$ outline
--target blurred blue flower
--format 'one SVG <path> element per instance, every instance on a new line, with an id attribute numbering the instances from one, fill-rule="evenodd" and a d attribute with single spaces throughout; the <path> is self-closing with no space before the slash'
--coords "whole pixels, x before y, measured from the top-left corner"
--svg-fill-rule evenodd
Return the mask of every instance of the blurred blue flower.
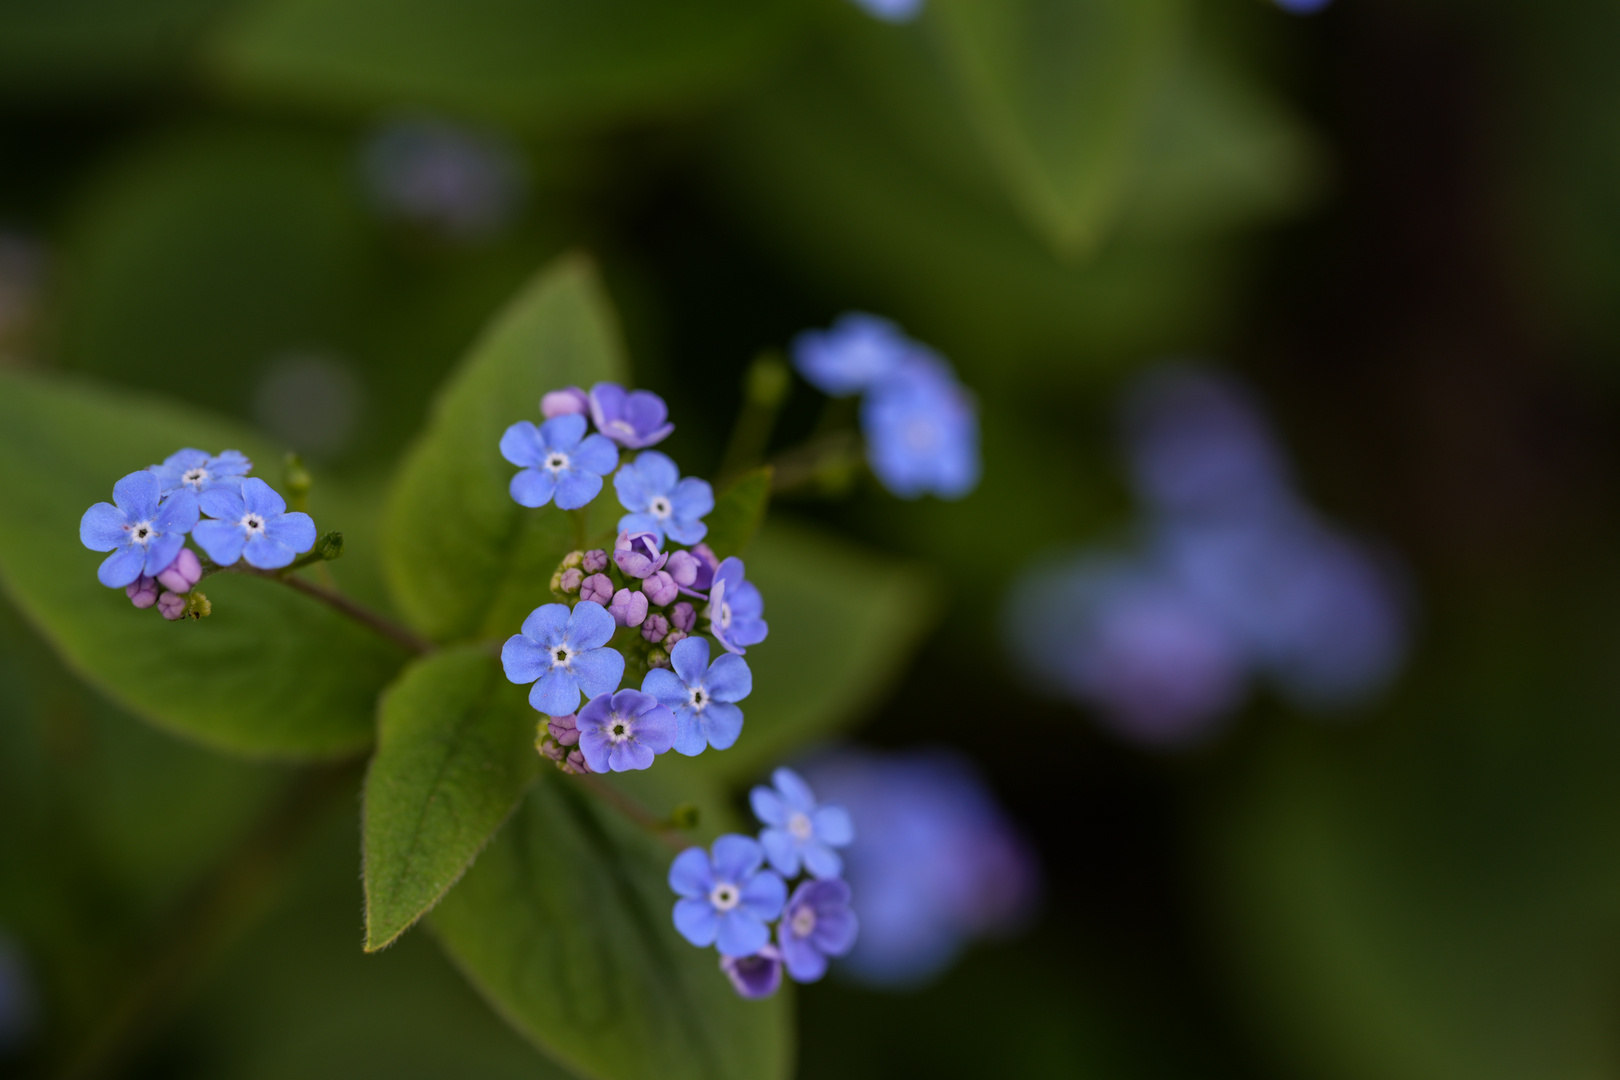
<path id="1" fill-rule="evenodd" d="M 526 507 L 541 507 L 555 499 L 557 507 L 566 510 L 578 509 L 590 503 L 602 489 L 604 476 L 618 467 L 618 452 L 612 442 L 600 435 L 586 435 L 587 420 L 580 414 L 566 414 L 547 420 L 538 427 L 528 420 L 510 425 L 501 438 L 499 451 L 506 460 L 522 468 L 510 481 L 510 494 L 515 501 Z"/>
<path id="2" fill-rule="evenodd" d="M 797 875 L 802 861 L 805 869 L 816 878 L 836 878 L 842 871 L 842 859 L 832 848 L 846 846 L 855 838 L 852 823 L 844 808 L 830 805 L 820 806 L 810 786 L 794 771 L 783 766 L 772 773 L 773 788 L 758 785 L 751 790 L 750 802 L 755 815 L 767 827 L 760 833 L 760 840 L 773 867 L 788 879 Z"/>
<path id="3" fill-rule="evenodd" d="M 723 647 L 732 653 L 746 653 L 746 646 L 757 644 L 765 639 L 768 633 L 768 625 L 762 617 L 763 600 L 758 588 L 744 578 L 745 568 L 741 559 L 734 556 L 723 560 L 715 572 L 705 613 L 710 621 L 710 631 Z"/>
<path id="4" fill-rule="evenodd" d="M 1307 15 L 1316 13 L 1324 9 L 1330 4 L 1332 0 L 1276 0 L 1277 6 L 1294 14 L 1301 15 Z"/>
<path id="5" fill-rule="evenodd" d="M 861 421 L 870 467 L 886 488 L 902 498 L 916 498 L 928 493 L 952 500 L 966 495 L 977 485 L 981 471 L 978 416 L 974 402 L 943 360 L 918 345 L 895 369 L 872 385 L 861 402 Z"/>
<path id="6" fill-rule="evenodd" d="M 859 312 L 851 312 L 840 317 L 829 330 L 806 331 L 798 335 L 792 344 L 793 364 L 802 376 L 819 390 L 833 397 L 845 397 L 865 390 L 878 380 L 893 372 L 917 346 L 890 320 Z"/>
<path id="7" fill-rule="evenodd" d="M 199 521 L 198 498 L 188 490 L 179 490 L 164 499 L 158 478 L 151 471 L 144 470 L 125 476 L 114 485 L 114 504 L 96 503 L 81 517 L 80 542 L 91 551 L 112 552 L 98 567 L 98 580 L 107 587 L 124 588 L 144 576 L 155 577 L 173 562 L 184 543 L 184 537 Z"/>
<path id="8" fill-rule="evenodd" d="M 860 832 L 844 853 L 844 871 L 860 915 L 860 935 L 840 969 L 859 980 L 876 985 L 902 986 L 922 983 L 942 973 L 972 939 L 1014 930 L 1031 911 L 1037 898 L 1039 873 L 1033 853 L 966 758 L 942 749 L 889 754 L 845 749 L 807 764 L 802 771 L 824 798 L 845 806 Z"/>
<path id="9" fill-rule="evenodd" d="M 657 755 L 667 752 L 674 744 L 677 723 L 670 711 L 651 695 L 631 689 L 596 695 L 577 715 L 575 725 L 579 733 L 578 746 L 591 770 L 595 772 L 643 770 L 650 767 Z"/>
<path id="10" fill-rule="evenodd" d="M 668 877 L 670 888 L 682 898 L 674 904 L 673 919 L 677 930 L 691 943 L 702 948 L 714 943 L 723 956 L 748 957 L 759 953 L 769 944 L 768 922 L 779 917 L 787 896 L 786 884 L 776 872 L 763 868 L 764 851 L 753 838 L 729 833 L 715 840 L 711 854 L 695 846 L 684 851 L 672 862 Z"/>
<path id="11" fill-rule="evenodd" d="M 657 451 L 642 452 L 631 464 L 620 469 L 614 478 L 615 489 L 622 506 L 632 512 L 619 519 L 618 528 L 621 533 L 649 532 L 655 534 L 661 546 L 666 536 L 680 544 L 693 545 L 703 540 L 708 529 L 701 519 L 715 508 L 713 492 L 709 482 L 693 477 L 681 478 L 673 459 Z"/>
<path id="12" fill-rule="evenodd" d="M 579 706 L 581 690 L 590 699 L 617 690 L 624 671 L 624 658 L 616 650 L 605 647 L 617 628 L 613 617 L 604 607 L 592 601 L 582 600 L 571 610 L 564 604 L 546 604 L 534 610 L 523 622 L 520 633 L 507 639 L 501 653 L 505 676 L 515 684 L 533 684 L 529 699 L 533 708 L 552 717 L 573 714 Z"/>
<path id="13" fill-rule="evenodd" d="M 673 712 L 678 726 L 673 748 L 685 756 L 695 756 L 711 745 L 717 750 L 729 749 L 740 735 L 744 719 L 742 711 L 735 703 L 748 696 L 752 688 L 752 676 L 747 664 L 740 656 L 726 652 L 709 665 L 709 642 L 702 637 L 688 637 L 676 643 L 669 653 L 673 670 L 652 669 L 647 674 L 641 687 Z"/>
<path id="14" fill-rule="evenodd" d="M 160 465 L 151 466 L 148 470 L 158 477 L 164 496 L 183 487 L 198 495 L 216 485 L 239 490 L 242 477 L 252 469 L 252 462 L 238 450 L 226 450 L 215 457 L 195 448 L 185 448 L 170 456 Z"/>
<path id="15" fill-rule="evenodd" d="M 369 137 L 362 150 L 362 169 L 367 188 L 379 209 L 388 215 L 426 227 L 451 240 L 470 241 L 492 235 L 512 223 L 522 205 L 527 177 L 517 149 L 505 139 L 434 119 L 412 119 L 385 124 Z"/>
<path id="16" fill-rule="evenodd" d="M 193 531 L 194 538 L 212 560 L 221 566 L 232 565 L 240 558 L 258 569 L 277 569 L 291 564 L 297 556 L 312 549 L 317 537 L 312 517 L 302 512 L 287 512 L 285 500 L 260 478 L 248 477 L 241 480 L 239 490 L 218 485 L 205 491 L 199 499 L 202 511 L 210 517 L 198 522 Z"/>
<path id="17" fill-rule="evenodd" d="M 787 904 L 777 930 L 780 955 L 793 979 L 801 983 L 819 980 L 826 972 L 829 958 L 843 956 L 854 947 L 858 931 L 857 918 L 850 905 L 851 889 L 844 880 L 807 880 L 797 886 Z"/>
<path id="18" fill-rule="evenodd" d="M 660 396 L 645 390 L 627 391 L 617 384 L 603 382 L 594 385 L 588 395 L 592 420 L 601 434 L 628 449 L 639 449 L 655 445 L 674 431 L 674 424 L 667 422 L 667 406 Z"/>
<path id="19" fill-rule="evenodd" d="M 917 17 L 923 9 L 924 0 L 852 0 L 859 6 L 878 19 L 896 23 L 907 22 Z"/>

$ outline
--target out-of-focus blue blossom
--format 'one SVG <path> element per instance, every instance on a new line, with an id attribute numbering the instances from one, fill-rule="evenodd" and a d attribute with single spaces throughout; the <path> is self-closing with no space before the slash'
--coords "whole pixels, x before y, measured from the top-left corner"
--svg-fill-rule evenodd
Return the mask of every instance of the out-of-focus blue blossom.
<path id="1" fill-rule="evenodd" d="M 168 457 L 162 464 L 151 466 L 150 470 L 159 480 L 162 492 L 166 495 L 183 487 L 198 495 L 216 485 L 239 490 L 242 477 L 252 469 L 252 462 L 238 450 L 226 450 L 215 457 L 195 448 L 185 448 Z"/>
<path id="2" fill-rule="evenodd" d="M 924 6 L 924 0 L 851 0 L 876 18 L 889 22 L 900 23 L 915 19 L 921 12 Z"/>
<path id="3" fill-rule="evenodd" d="M 661 545 L 666 537 L 682 544 L 695 544 L 704 539 L 708 529 L 701 519 L 715 508 L 713 492 L 708 482 L 694 477 L 681 478 L 673 459 L 657 451 L 645 451 L 615 475 L 614 485 L 622 506 L 630 512 L 619 520 L 618 529 L 622 532 L 651 532 Z"/>
<path id="4" fill-rule="evenodd" d="M 854 946 L 858 931 L 857 918 L 850 905 L 851 889 L 844 880 L 807 880 L 796 887 L 785 908 L 777 933 L 780 954 L 792 978 L 800 983 L 818 981 L 826 972 L 829 958 L 846 955 Z"/>
<path id="5" fill-rule="evenodd" d="M 34 1031 L 38 1015 L 38 1006 L 34 984 L 21 953 L 8 938 L 0 936 L 0 1057 L 9 1056 L 23 1046 Z"/>
<path id="6" fill-rule="evenodd" d="M 972 939 L 1014 930 L 1031 911 L 1038 894 L 1039 871 L 1032 851 L 994 799 L 971 764 L 953 752 L 929 749 L 891 755 L 846 749 L 808 764 L 802 772 L 824 799 L 844 805 L 860 830 L 844 854 L 844 871 L 860 914 L 860 936 L 841 969 L 870 984 L 895 986 L 921 984 L 942 972 Z"/>
<path id="7" fill-rule="evenodd" d="M 740 996 L 749 999 L 760 999 L 770 997 L 781 987 L 783 964 L 781 953 L 774 947 L 767 944 L 755 955 L 744 957 L 721 956 L 720 966 Z"/>
<path id="8" fill-rule="evenodd" d="M 903 498 L 917 498 L 927 493 L 951 500 L 965 496 L 977 485 L 981 470 L 978 417 L 975 404 L 943 360 L 918 346 L 895 370 L 873 384 L 861 402 L 861 421 L 868 461 L 876 476 L 889 491 Z"/>
<path id="9" fill-rule="evenodd" d="M 1325 9 L 1333 0 L 1276 0 L 1277 6 L 1294 14 L 1301 15 L 1310 15 Z"/>
<path id="10" fill-rule="evenodd" d="M 802 376 L 819 390 L 833 397 L 849 396 L 865 390 L 878 380 L 892 373 L 917 346 L 890 320 L 859 312 L 844 314 L 828 331 L 804 331 L 792 342 L 793 364 Z"/>
<path id="11" fill-rule="evenodd" d="M 814 877 L 823 879 L 836 878 L 842 871 L 842 860 L 834 848 L 847 846 L 854 838 L 854 829 L 848 813 L 842 806 L 819 804 L 811 787 L 793 770 L 783 767 L 772 773 L 773 787 L 757 786 L 751 790 L 750 802 L 755 815 L 767 827 L 760 833 L 760 840 L 773 867 L 787 878 L 797 876 L 801 864 Z"/>
<path id="12" fill-rule="evenodd" d="M 732 653 L 746 653 L 746 646 L 757 644 L 765 639 L 768 633 L 768 626 L 763 617 L 763 600 L 758 588 L 744 579 L 745 569 L 742 559 L 732 556 L 723 561 L 715 572 L 710 594 L 710 601 L 705 611 L 710 621 L 710 630 L 723 647 Z"/>
<path id="13" fill-rule="evenodd" d="M 644 678 L 642 690 L 656 698 L 674 713 L 678 728 L 673 748 L 684 756 L 696 756 L 709 746 L 723 751 L 734 745 L 741 732 L 744 720 L 743 711 L 734 703 L 747 697 L 752 691 L 752 677 L 748 664 L 740 657 L 727 652 L 709 664 L 709 645 L 706 639 L 690 637 L 676 643 L 669 654 L 673 670 L 653 669 Z"/>
<path id="14" fill-rule="evenodd" d="M 1004 634 L 1013 659 L 1032 679 L 1054 693 L 1093 706 L 1110 726 L 1133 740 L 1160 745 L 1185 744 L 1199 739 L 1241 699 L 1247 674 L 1246 656 L 1227 626 L 1170 577 L 1148 564 L 1120 557 L 1085 554 L 1066 562 L 1039 565 L 1026 572 L 1015 586 L 1006 609 Z"/>
<path id="15" fill-rule="evenodd" d="M 510 483 L 510 494 L 521 506 L 540 507 L 555 499 L 557 507 L 566 510 L 578 509 L 590 503 L 602 489 L 604 477 L 618 466 L 618 452 L 612 442 L 600 435 L 586 435 L 587 421 L 582 414 L 564 414 L 548 420 L 538 427 L 529 421 L 521 421 L 510 426 L 502 436 L 499 449 L 506 460 L 521 467 Z"/>
<path id="16" fill-rule="evenodd" d="M 98 580 L 107 587 L 124 588 L 144 576 L 155 577 L 173 562 L 184 543 L 184 537 L 199 521 L 198 498 L 189 490 L 178 490 L 163 498 L 159 479 L 149 470 L 127 475 L 114 485 L 114 504 L 98 503 L 89 508 L 81 518 L 81 544 L 93 551 L 112 552 L 98 567 Z"/>
<path id="17" fill-rule="evenodd" d="M 239 489 L 216 486 L 204 492 L 199 501 L 203 512 L 209 515 L 209 519 L 198 522 L 193 531 L 194 538 L 211 560 L 222 566 L 232 565 L 240 558 L 259 569 L 276 569 L 287 566 L 314 546 L 317 534 L 312 518 L 304 512 L 287 512 L 285 500 L 260 478 L 248 477 L 241 481 Z"/>
<path id="18" fill-rule="evenodd" d="M 617 689 L 624 672 L 624 658 L 616 650 L 605 647 L 617 628 L 613 616 L 598 603 L 583 599 L 571 610 L 564 604 L 548 604 L 535 609 L 523 622 L 520 633 L 509 638 L 501 649 L 505 675 L 512 683 L 533 684 L 529 699 L 534 709 L 551 716 L 574 714 L 579 706 L 581 692 L 592 699 Z"/>
<path id="19" fill-rule="evenodd" d="M 513 146 L 499 137 L 436 120 L 416 119 L 393 122 L 377 130 L 365 144 L 362 156 L 363 175 L 373 199 L 384 213 L 435 231 L 449 240 L 468 241 L 490 236 L 512 223 L 522 205 L 527 180 L 521 159 Z"/>
<path id="20" fill-rule="evenodd" d="M 592 420 L 603 435 L 627 449 L 639 449 L 655 445 L 674 431 L 674 424 L 667 422 L 667 406 L 661 397 L 648 391 L 627 391 L 616 383 L 596 383 L 588 394 Z"/>
<path id="21" fill-rule="evenodd" d="M 702 948 L 714 943 L 723 956 L 746 957 L 760 953 L 768 944 L 770 935 L 766 924 L 779 916 L 788 895 L 784 880 L 772 870 L 763 869 L 765 858 L 762 847 L 750 837 L 727 833 L 714 841 L 711 854 L 698 847 L 688 848 L 672 861 L 668 878 L 671 889 L 682 898 L 674 906 L 673 918 L 676 928 L 691 943 Z"/>
<path id="22" fill-rule="evenodd" d="M 643 770 L 650 767 L 657 755 L 667 752 L 673 745 L 677 728 L 674 715 L 650 694 L 627 689 L 610 694 L 604 693 L 594 698 L 577 714 L 578 746 L 591 770 L 595 772 Z"/>

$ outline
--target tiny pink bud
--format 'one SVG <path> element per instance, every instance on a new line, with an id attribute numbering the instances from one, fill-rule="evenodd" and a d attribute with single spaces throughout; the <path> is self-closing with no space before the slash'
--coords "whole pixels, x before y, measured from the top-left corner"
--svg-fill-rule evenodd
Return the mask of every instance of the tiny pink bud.
<path id="1" fill-rule="evenodd" d="M 673 626 L 681 631 L 689 632 L 694 628 L 696 621 L 696 613 L 692 604 L 683 601 L 674 605 L 670 613 L 670 620 Z"/>
<path id="2" fill-rule="evenodd" d="M 674 646 L 689 636 L 688 633 L 679 629 L 672 629 L 663 640 L 662 644 L 666 650 L 673 649 Z"/>
<path id="3" fill-rule="evenodd" d="M 187 610 L 187 599 L 185 595 L 165 590 L 158 599 L 156 605 L 160 613 L 166 620 L 175 621 L 183 618 Z"/>
<path id="4" fill-rule="evenodd" d="M 560 591 L 566 593 L 572 593 L 580 590 L 584 577 L 583 572 L 579 569 L 570 568 L 561 572 L 559 581 Z"/>
<path id="5" fill-rule="evenodd" d="M 540 405 L 543 415 L 548 419 L 563 415 L 585 413 L 588 408 L 588 398 L 584 391 L 576 386 L 549 392 L 543 395 Z"/>
<path id="6" fill-rule="evenodd" d="M 662 614 L 652 614 L 641 625 L 642 636 L 649 642 L 660 642 L 669 632 L 669 624 Z"/>
<path id="7" fill-rule="evenodd" d="M 608 609 L 619 626 L 639 627 L 647 616 L 648 608 L 647 597 L 640 592 L 633 592 L 626 588 L 618 590 L 614 595 Z"/>
<path id="8" fill-rule="evenodd" d="M 583 553 L 582 568 L 588 573 L 597 573 L 603 571 L 607 568 L 609 561 L 607 551 L 600 549 L 593 549 Z"/>
<path id="9" fill-rule="evenodd" d="M 581 751 L 576 749 L 570 751 L 562 767 L 564 772 L 572 774 L 588 774 L 592 772 Z"/>
<path id="10" fill-rule="evenodd" d="M 563 746 L 571 747 L 578 743 L 579 734 L 574 713 L 565 716 L 549 718 L 547 725 L 548 730 L 553 739 Z"/>
<path id="11" fill-rule="evenodd" d="M 595 573 L 585 578 L 581 585 L 580 593 L 581 599 L 595 602 L 605 607 L 609 605 L 612 600 L 614 592 L 612 582 L 605 574 Z"/>
<path id="12" fill-rule="evenodd" d="M 202 578 L 202 568 L 195 552 L 189 548 L 182 548 L 171 565 L 157 576 L 158 582 L 166 588 L 175 593 L 188 593 Z"/>
<path id="13" fill-rule="evenodd" d="M 662 606 L 669 604 L 678 598 L 679 591 L 675 582 L 668 572 L 659 570 L 642 580 L 640 587 L 653 605 Z"/>
<path id="14" fill-rule="evenodd" d="M 126 587 L 126 594 L 137 609 L 146 609 L 152 607 L 158 600 L 158 588 L 156 579 L 143 575 Z"/>

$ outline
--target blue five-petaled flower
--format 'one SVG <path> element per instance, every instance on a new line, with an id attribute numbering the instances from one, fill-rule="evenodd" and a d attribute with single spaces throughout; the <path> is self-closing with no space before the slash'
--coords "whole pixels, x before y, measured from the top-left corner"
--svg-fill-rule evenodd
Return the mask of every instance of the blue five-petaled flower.
<path id="1" fill-rule="evenodd" d="M 773 871 L 762 868 L 765 855 L 758 842 L 746 836 L 726 834 L 714 841 L 711 854 L 696 846 L 683 851 L 671 864 L 668 880 L 671 888 L 682 897 L 674 906 L 673 918 L 676 928 L 689 942 L 702 948 L 714 943 L 724 957 L 745 957 L 755 955 L 769 943 L 770 933 L 766 924 L 780 915 L 787 896 L 785 881 Z"/>
<path id="2" fill-rule="evenodd" d="M 578 745 L 591 770 L 595 772 L 639 770 L 649 768 L 657 755 L 667 752 L 675 743 L 677 724 L 669 709 L 651 695 L 631 689 L 597 695 L 577 714 Z"/>
<path id="3" fill-rule="evenodd" d="M 604 475 L 612 472 L 618 463 L 618 450 L 610 440 L 600 435 L 586 435 L 587 420 L 578 413 L 556 416 L 538 427 L 528 420 L 515 423 L 506 430 L 500 441 L 500 450 L 505 459 L 523 468 L 511 479 L 509 490 L 513 500 L 526 507 L 539 507 L 553 501 L 561 510 L 579 509 L 591 502 L 602 489 Z"/>
<path id="4" fill-rule="evenodd" d="M 687 637 L 676 644 L 669 654 L 673 670 L 653 669 L 644 678 L 642 691 L 654 697 L 673 712 L 678 726 L 673 748 L 685 756 L 695 756 L 711 745 L 716 750 L 727 750 L 738 740 L 743 724 L 743 712 L 735 703 L 749 695 L 753 679 L 746 662 L 739 656 L 725 653 L 709 665 L 709 641 L 700 637 Z"/>
<path id="5" fill-rule="evenodd" d="M 897 368 L 871 386 L 861 404 L 861 424 L 866 441 L 869 466 L 887 489 L 903 498 L 915 498 L 928 493 L 949 499 L 964 497 L 977 485 L 981 469 L 978 416 L 972 397 L 957 381 L 944 361 L 919 345 Z"/>
<path id="6" fill-rule="evenodd" d="M 222 566 L 234 564 L 240 557 L 258 569 L 275 569 L 287 566 L 300 554 L 311 550 L 316 540 L 315 526 L 309 515 L 301 512 L 287 512 L 285 500 L 261 479 L 250 477 L 241 480 L 239 489 L 222 485 L 211 487 L 204 491 L 199 500 L 202 511 L 211 517 L 195 525 L 193 535 L 210 559 Z"/>
<path id="7" fill-rule="evenodd" d="M 502 649 L 502 661 L 507 679 L 518 684 L 534 683 L 528 699 L 536 710 L 552 716 L 572 715 L 579 707 L 581 690 L 590 699 L 617 689 L 626 664 L 620 652 L 605 647 L 617 628 L 613 616 L 597 602 L 581 600 L 571 612 L 565 604 L 546 604 L 534 610 L 522 623 L 521 633 L 508 638 Z"/>
<path id="8" fill-rule="evenodd" d="M 857 919 L 850 905 L 851 893 L 849 885 L 841 879 L 804 881 L 797 886 L 786 906 L 777 929 L 779 952 L 789 972 L 800 983 L 816 981 L 826 973 L 829 957 L 843 956 L 853 948 L 858 929 Z"/>
<path id="9" fill-rule="evenodd" d="M 243 476 L 251 470 L 252 462 L 239 451 L 227 449 L 216 457 L 196 448 L 185 448 L 168 457 L 161 465 L 152 465 L 149 469 L 159 480 L 164 495 L 185 487 L 197 495 L 217 486 L 238 490 Z"/>
<path id="10" fill-rule="evenodd" d="M 163 499 L 159 479 L 149 471 L 143 470 L 123 477 L 114 487 L 114 504 L 98 503 L 83 513 L 80 530 L 81 542 L 90 550 L 112 552 L 98 568 L 98 579 L 108 587 L 125 587 L 143 576 L 156 577 L 174 561 L 184 543 L 184 535 L 198 523 L 198 499 L 188 490 L 178 491 Z"/>
<path id="11" fill-rule="evenodd" d="M 679 543 L 690 545 L 703 541 L 708 529 L 701 519 L 714 508 L 713 490 L 708 482 L 694 477 L 681 478 L 674 460 L 658 451 L 645 451 L 614 476 L 614 485 L 622 506 L 632 512 L 619 519 L 618 528 L 621 533 L 653 532 L 662 544 L 666 536 Z"/>
<path id="12" fill-rule="evenodd" d="M 744 579 L 745 569 L 742 559 L 732 556 L 721 562 L 714 575 L 706 613 L 710 621 L 710 630 L 722 646 L 732 653 L 746 653 L 746 646 L 762 642 L 768 634 L 768 625 L 762 617 L 763 599 L 757 587 Z"/>
<path id="13" fill-rule="evenodd" d="M 774 789 L 758 785 L 750 793 L 750 802 L 755 814 L 767 827 L 760 833 L 760 840 L 773 867 L 788 878 L 798 874 L 801 863 L 812 876 L 822 879 L 837 878 L 842 871 L 842 858 L 831 849 L 848 845 L 854 838 L 852 822 L 846 811 L 840 806 L 819 806 L 812 790 L 798 774 L 788 768 L 777 768 L 772 775 Z"/>

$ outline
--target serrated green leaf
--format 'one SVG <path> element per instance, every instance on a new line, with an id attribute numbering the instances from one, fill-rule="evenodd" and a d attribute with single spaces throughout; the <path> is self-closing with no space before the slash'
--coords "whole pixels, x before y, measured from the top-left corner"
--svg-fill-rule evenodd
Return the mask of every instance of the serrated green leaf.
<path id="1" fill-rule="evenodd" d="M 285 586 L 243 575 L 214 575 L 204 585 L 215 613 L 199 623 L 166 623 L 152 611 L 136 611 L 121 591 L 100 586 L 94 572 L 103 555 L 85 550 L 78 541 L 78 520 L 89 505 L 108 499 L 115 480 L 187 446 L 245 449 L 262 464 L 274 458 L 238 429 L 127 393 L 4 373 L 0 378 L 0 496 L 11 522 L 0 534 L 0 579 L 21 610 L 41 629 L 72 668 L 118 702 L 155 724 L 224 750 L 256 756 L 317 759 L 355 752 L 370 743 L 376 696 L 406 659 L 398 646 Z M 316 505 L 318 526 L 340 528 L 342 520 L 324 518 Z"/>
<path id="2" fill-rule="evenodd" d="M 365 780 L 363 829 L 367 951 L 383 948 L 397 938 L 453 886 L 538 775 L 539 757 L 534 747 L 536 714 L 528 706 L 525 693 L 505 680 L 498 658 L 485 648 L 469 645 L 417 660 L 384 695 L 380 706 L 377 749 Z"/>
<path id="3" fill-rule="evenodd" d="M 773 471 L 770 466 L 762 466 L 742 475 L 717 497 L 714 509 L 705 519 L 709 529 L 704 541 L 720 559 L 744 553 L 765 519 L 771 490 Z"/>
<path id="4" fill-rule="evenodd" d="M 550 601 L 549 576 L 574 542 L 573 521 L 553 505 L 537 510 L 520 507 L 508 494 L 515 468 L 499 454 L 499 439 L 508 426 L 523 419 L 539 420 L 538 401 L 544 391 L 623 378 L 624 358 L 613 317 L 592 268 L 584 259 L 571 256 L 545 269 L 499 314 L 442 391 L 424 434 L 409 452 L 391 491 L 384 556 L 392 589 L 408 620 L 429 636 L 443 641 L 478 635 L 505 637 L 534 607 Z"/>
<path id="5" fill-rule="evenodd" d="M 789 1075 L 791 1062 L 791 995 L 784 993 L 762 1002 L 739 999 L 719 969 L 714 950 L 694 948 L 675 932 L 670 916 L 674 898 L 665 880 L 674 852 L 589 793 L 581 780 L 551 771 L 544 776 L 464 879 L 430 916 L 431 925 L 452 958 L 508 1021 L 567 1066 L 596 1080 L 771 1080 Z"/>

